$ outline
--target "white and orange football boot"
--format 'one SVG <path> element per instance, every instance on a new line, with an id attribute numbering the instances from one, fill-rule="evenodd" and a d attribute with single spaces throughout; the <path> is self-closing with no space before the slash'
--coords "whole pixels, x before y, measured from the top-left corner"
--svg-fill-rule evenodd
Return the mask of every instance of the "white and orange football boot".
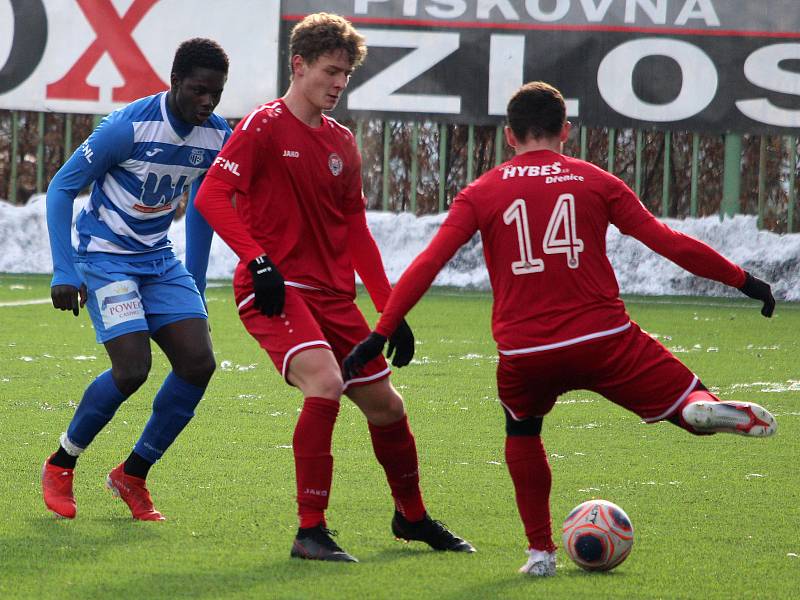
<path id="1" fill-rule="evenodd" d="M 106 482 L 107 488 L 116 496 L 121 498 L 128 506 L 134 519 L 148 521 L 162 521 L 166 518 L 155 509 L 149 492 L 145 484 L 145 479 L 125 474 L 123 468 L 123 462 L 109 473 Z"/>
<path id="2" fill-rule="evenodd" d="M 44 463 L 42 470 L 41 481 L 43 497 L 46 507 L 57 516 L 68 519 L 73 519 L 76 515 L 76 503 L 73 490 L 74 469 L 65 468 L 50 464 L 51 455 Z"/>
<path id="3" fill-rule="evenodd" d="M 776 433 L 777 423 L 774 417 L 769 411 L 757 404 L 746 402 L 724 401 L 715 402 L 702 400 L 689 403 L 682 410 L 682 418 L 695 429 L 700 432 L 708 432 L 731 433 L 748 436 L 759 437 L 767 437 Z"/>

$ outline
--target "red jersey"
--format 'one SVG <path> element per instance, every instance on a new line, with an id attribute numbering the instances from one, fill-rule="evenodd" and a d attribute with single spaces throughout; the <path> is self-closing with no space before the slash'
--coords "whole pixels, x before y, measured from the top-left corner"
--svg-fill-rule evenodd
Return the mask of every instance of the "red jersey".
<path id="1" fill-rule="evenodd" d="M 348 249 L 348 218 L 365 211 L 360 171 L 361 159 L 352 133 L 334 120 L 323 115 L 321 127 L 313 128 L 298 120 L 280 99 L 260 107 L 240 122 L 208 172 L 208 177 L 221 180 L 236 190 L 236 211 L 249 236 L 229 236 L 226 240 L 245 263 L 265 252 L 275 264 L 289 285 L 319 289 L 353 298 L 355 294 L 354 266 Z M 208 212 L 215 209 L 206 205 L 204 214 L 215 229 L 215 216 Z M 252 240 L 259 246 L 252 249 Z"/>
<path id="2" fill-rule="evenodd" d="M 501 354 L 512 355 L 546 350 L 618 333 L 631 325 L 619 293 L 618 283 L 606 253 L 606 230 L 613 223 L 623 233 L 633 235 L 661 254 L 694 273 L 738 287 L 744 283 L 744 272 L 705 244 L 675 231 L 658 222 L 621 180 L 590 163 L 547 150 L 526 152 L 484 174 L 458 194 L 436 238 L 398 282 L 376 330 L 385 335 L 392 332 L 398 321 L 422 295 L 439 270 L 461 244 L 479 230 L 494 297 L 492 317 L 493 334 Z"/>

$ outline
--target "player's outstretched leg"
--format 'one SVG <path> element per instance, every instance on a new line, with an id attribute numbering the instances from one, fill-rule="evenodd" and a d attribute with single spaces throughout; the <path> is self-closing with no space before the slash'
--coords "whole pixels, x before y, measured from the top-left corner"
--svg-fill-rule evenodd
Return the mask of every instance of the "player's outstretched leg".
<path id="1" fill-rule="evenodd" d="M 421 541 L 426 543 L 435 550 L 474 553 L 475 549 L 470 543 L 454 534 L 441 522 L 433 519 L 426 513 L 421 520 L 412 522 L 406 519 L 399 511 L 395 511 L 391 525 L 392 531 L 396 538 L 407 541 Z"/>
<path id="2" fill-rule="evenodd" d="M 748 402 L 720 401 L 708 392 L 698 391 L 690 394 L 688 401 L 682 409 L 681 415 L 684 421 L 700 433 L 729 433 L 757 437 L 767 437 L 776 433 L 777 423 L 774 417 L 769 411 L 757 404 Z"/>
<path id="3" fill-rule="evenodd" d="M 121 498 L 128 506 L 134 519 L 148 521 L 162 521 L 166 518 L 155 509 L 144 479 L 126 474 L 123 462 L 109 473 L 106 482 L 107 488 L 116 496 Z"/>
<path id="4" fill-rule="evenodd" d="M 342 549 L 332 538 L 337 535 L 337 532 L 327 529 L 323 524 L 307 528 L 299 528 L 291 549 L 290 556 L 294 558 L 340 562 L 359 562 L 357 559 Z"/>
<path id="5" fill-rule="evenodd" d="M 529 556 L 528 561 L 519 570 L 519 572 L 527 575 L 544 577 L 549 576 L 554 576 L 556 573 L 556 551 L 549 552 L 541 550 L 529 549 L 527 552 Z"/>

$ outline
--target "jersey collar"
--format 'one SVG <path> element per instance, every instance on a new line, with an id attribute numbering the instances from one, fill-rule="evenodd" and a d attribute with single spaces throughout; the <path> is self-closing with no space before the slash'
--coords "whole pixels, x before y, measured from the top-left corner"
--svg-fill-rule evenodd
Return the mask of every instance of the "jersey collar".
<path id="1" fill-rule="evenodd" d="M 169 132 L 175 139 L 177 143 L 183 142 L 191 133 L 194 127 L 193 125 L 184 122 L 170 112 L 167 105 L 167 92 L 162 92 L 160 100 L 160 107 L 164 124 Z"/>

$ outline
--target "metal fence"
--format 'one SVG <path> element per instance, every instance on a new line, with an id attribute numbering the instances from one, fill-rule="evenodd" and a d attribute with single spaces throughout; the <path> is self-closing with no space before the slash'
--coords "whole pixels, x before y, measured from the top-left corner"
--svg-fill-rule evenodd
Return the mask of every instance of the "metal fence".
<path id="1" fill-rule="evenodd" d="M 619 176 L 634 189 L 648 208 L 658 216 L 680 218 L 712 215 L 757 214 L 759 227 L 781 233 L 798 231 L 797 200 L 798 138 L 773 135 L 706 135 L 701 133 L 576 127 L 564 153 L 586 159 Z M 368 120 L 344 122 L 353 130 L 362 153 L 364 188 L 370 209 L 411 212 L 418 215 L 444 211 L 459 189 L 488 169 L 510 158 L 511 152 L 504 142 L 502 127 L 395 121 Z M 10 111 L 0 111 L 0 195 L 13 203 L 24 203 L 32 194 L 44 192 L 50 179 L 79 143 L 84 140 L 100 120 L 100 116 Z"/>

